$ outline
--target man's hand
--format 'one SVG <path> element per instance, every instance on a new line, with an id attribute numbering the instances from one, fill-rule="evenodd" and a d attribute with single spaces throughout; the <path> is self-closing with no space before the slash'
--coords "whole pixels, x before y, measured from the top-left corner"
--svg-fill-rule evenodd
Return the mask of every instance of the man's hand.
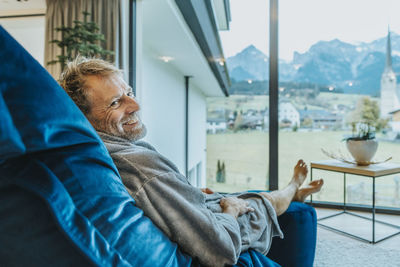
<path id="1" fill-rule="evenodd" d="M 248 206 L 249 204 L 248 202 L 242 199 L 240 199 L 236 197 L 230 197 L 226 198 L 222 198 L 220 201 L 220 205 L 223 211 L 223 213 L 226 213 L 231 215 L 235 218 L 237 218 L 242 215 L 246 213 L 254 211 L 254 209 Z"/>
<path id="2" fill-rule="evenodd" d="M 208 194 L 213 194 L 214 192 L 214 191 L 208 188 L 202 188 L 200 189 L 203 193 Z"/>

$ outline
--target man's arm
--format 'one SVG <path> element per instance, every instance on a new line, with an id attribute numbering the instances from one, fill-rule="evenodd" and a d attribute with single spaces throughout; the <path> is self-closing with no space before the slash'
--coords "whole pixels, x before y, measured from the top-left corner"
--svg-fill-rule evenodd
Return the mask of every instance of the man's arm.
<path id="1" fill-rule="evenodd" d="M 254 210 L 254 209 L 248 206 L 250 204 L 246 201 L 235 197 L 230 197 L 226 198 L 222 198 L 220 202 L 220 205 L 223 211 L 223 213 L 229 214 L 235 218 L 236 219 L 240 216 L 246 213 L 255 211 Z"/>
<path id="2" fill-rule="evenodd" d="M 249 203 L 245 200 L 234 197 L 229 197 L 227 198 L 222 198 L 220 202 L 220 204 L 223 213 L 229 214 L 235 218 L 236 219 L 240 216 L 246 213 L 254 211 L 254 209 L 250 207 L 248 207 Z M 214 194 L 214 191 L 209 188 L 203 188 L 199 189 L 204 193 L 207 194 Z"/>
<path id="3" fill-rule="evenodd" d="M 125 153 L 123 154 L 112 154 L 124 184 L 131 195 L 136 201 L 136 205 L 173 241 L 177 243 L 183 251 L 198 259 L 201 264 L 209 266 L 222 266 L 235 264 L 241 252 L 241 240 L 239 224 L 233 215 L 222 213 L 214 213 L 205 205 L 205 194 L 200 190 L 189 185 L 185 177 L 162 164 L 167 161 L 162 158 L 158 167 L 154 165 L 153 157 Z"/>
<path id="4" fill-rule="evenodd" d="M 179 245 L 181 249 L 193 257 L 198 259 L 201 264 L 208 266 L 217 266 L 232 265 L 236 263 L 241 251 L 241 240 L 239 224 L 236 219 L 239 211 L 238 207 L 227 204 L 224 212 L 218 213 L 214 213 L 205 206 L 204 194 L 200 190 L 182 182 L 176 178 L 174 173 L 167 173 L 160 176 L 154 177 L 134 196 L 137 204 L 151 220 L 165 232 L 170 239 Z M 124 175 L 122 172 L 121 176 L 124 180 Z"/>

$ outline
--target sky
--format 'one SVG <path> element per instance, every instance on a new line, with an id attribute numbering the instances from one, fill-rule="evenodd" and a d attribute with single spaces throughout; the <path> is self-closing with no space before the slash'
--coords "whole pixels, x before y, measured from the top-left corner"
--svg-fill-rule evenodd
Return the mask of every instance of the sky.
<path id="1" fill-rule="evenodd" d="M 336 38 L 348 43 L 368 42 L 386 36 L 389 24 L 391 32 L 400 33 L 400 0 L 279 0 L 279 31 L 279 59 L 292 60 L 294 51 L 305 53 L 311 45 L 321 40 L 328 41 Z M 227 58 L 236 54 L 252 43 L 267 56 L 269 47 L 268 43 L 269 29 L 268 21 L 269 9 L 269 0 L 230 0 L 231 16 L 230 31 L 221 31 L 220 34 L 225 56 Z"/>

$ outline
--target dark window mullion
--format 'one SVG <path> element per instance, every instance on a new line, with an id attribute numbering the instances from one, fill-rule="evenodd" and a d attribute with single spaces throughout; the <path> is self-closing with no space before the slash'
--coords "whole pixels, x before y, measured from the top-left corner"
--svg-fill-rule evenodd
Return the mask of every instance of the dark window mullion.
<path id="1" fill-rule="evenodd" d="M 128 54 L 129 62 L 128 60 L 129 66 L 129 74 L 128 80 L 129 78 L 129 84 L 133 89 L 134 94 L 136 95 L 136 0 L 130 0 L 129 3 L 129 56 Z"/>
<path id="2" fill-rule="evenodd" d="M 269 186 L 269 190 L 278 190 L 278 136 L 279 132 L 278 115 L 278 0 L 270 0 L 269 21 L 270 30 L 269 43 L 269 116 Z"/>

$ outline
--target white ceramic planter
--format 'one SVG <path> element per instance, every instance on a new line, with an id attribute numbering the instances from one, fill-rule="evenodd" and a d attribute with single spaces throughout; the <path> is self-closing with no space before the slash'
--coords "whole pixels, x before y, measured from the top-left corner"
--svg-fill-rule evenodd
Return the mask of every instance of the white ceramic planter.
<path id="1" fill-rule="evenodd" d="M 371 139 L 369 140 L 347 140 L 346 143 L 347 148 L 351 154 L 358 165 L 369 165 L 377 150 L 378 145 L 378 141 L 375 139 Z"/>

